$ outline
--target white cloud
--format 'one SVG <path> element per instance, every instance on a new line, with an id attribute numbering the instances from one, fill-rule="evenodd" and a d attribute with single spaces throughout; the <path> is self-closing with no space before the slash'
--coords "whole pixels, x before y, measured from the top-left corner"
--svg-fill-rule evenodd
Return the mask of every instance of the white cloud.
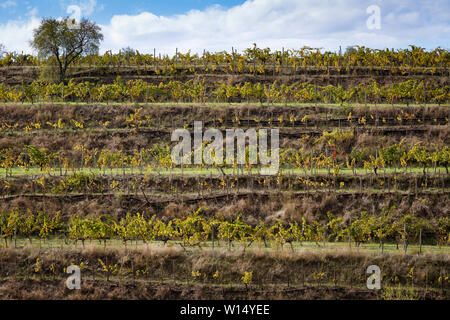
<path id="1" fill-rule="evenodd" d="M 87 1 L 80 1 L 79 5 L 81 9 L 83 16 L 91 16 L 94 11 L 97 4 L 96 0 L 89 0 Z"/>
<path id="2" fill-rule="evenodd" d="M 0 7 L 4 9 L 8 8 L 15 7 L 17 6 L 17 2 L 16 1 L 8 0 L 4 2 L 2 2 L 0 3 Z"/>
<path id="3" fill-rule="evenodd" d="M 298 48 L 305 45 L 334 50 L 339 47 L 356 44 L 379 48 L 392 47 L 406 47 L 410 44 L 418 44 L 428 47 L 440 46 L 449 47 L 449 24 L 448 14 L 442 12 L 449 12 L 450 8 L 447 0 L 400 0 L 389 3 L 385 1 L 359 0 L 249 0 L 241 5 L 229 9 L 215 6 L 202 11 L 193 10 L 181 15 L 169 16 L 157 16 L 146 11 L 138 15 L 115 15 L 108 24 L 103 26 L 105 41 L 102 46 L 103 50 L 111 49 L 116 50 L 128 45 L 141 51 L 152 52 L 154 47 L 160 52 L 173 53 L 177 47 L 181 51 L 192 50 L 196 52 L 221 50 L 230 50 L 232 46 L 239 49 L 250 47 L 255 42 L 260 46 L 267 46 L 273 48 Z M 366 26 L 367 17 L 366 8 L 374 3 L 380 6 L 382 18 L 381 30 L 368 30 Z"/>
<path id="4" fill-rule="evenodd" d="M 411 44 L 432 48 L 440 46 L 448 49 L 450 36 L 450 5 L 448 0 L 399 0 L 393 1 L 359 0 L 248 0 L 241 5 L 230 8 L 215 6 L 202 10 L 192 10 L 183 14 L 170 16 L 158 16 L 150 12 L 143 12 L 137 15 L 115 15 L 102 27 L 105 38 L 101 48 L 103 52 L 110 49 L 117 51 L 121 48 L 129 46 L 144 52 L 152 52 L 155 47 L 157 52 L 173 54 L 176 48 L 183 52 L 190 49 L 195 52 L 230 50 L 232 46 L 240 50 L 250 47 L 255 43 L 262 47 L 270 47 L 274 49 L 289 48 L 299 48 L 305 45 L 333 50 L 355 44 L 376 48 L 404 48 Z M 25 50 L 27 43 L 23 39 L 31 26 L 35 27 L 37 19 L 34 14 L 28 21 L 12 21 L 0 26 L 0 41 L 7 45 L 8 49 L 20 47 Z M 365 23 L 369 16 L 365 10 L 372 4 L 379 5 L 381 9 L 381 30 L 368 30 Z M 95 0 L 86 0 L 73 3 L 80 6 L 84 16 L 92 15 L 98 6 Z M 10 40 L 11 34 L 19 35 Z"/>
<path id="5" fill-rule="evenodd" d="M 26 17 L 27 16 L 32 18 L 37 16 L 38 14 L 38 10 L 37 8 L 29 7 L 28 8 L 29 11 L 26 13 Z"/>
<path id="6" fill-rule="evenodd" d="M 36 8 L 30 8 L 26 14 L 27 18 L 26 20 L 11 20 L 4 24 L 0 24 L 0 43 L 4 45 L 8 51 L 14 51 L 28 53 L 32 52 L 29 42 L 32 38 L 33 30 L 39 26 L 40 20 L 37 16 L 37 12 L 38 12 Z"/>

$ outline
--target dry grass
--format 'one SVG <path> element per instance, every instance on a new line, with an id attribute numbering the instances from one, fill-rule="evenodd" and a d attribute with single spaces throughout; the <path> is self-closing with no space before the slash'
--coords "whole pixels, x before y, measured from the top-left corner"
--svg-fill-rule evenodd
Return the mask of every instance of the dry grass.
<path id="1" fill-rule="evenodd" d="M 187 253 L 178 247 L 164 247 L 153 245 L 141 249 L 127 248 L 105 248 L 87 245 L 83 248 L 40 250 L 35 248 L 17 249 L 5 249 L 0 252 L 1 275 L 0 280 L 0 298 L 7 299 L 145 299 L 247 298 L 264 297 L 268 299 L 301 299 L 376 298 L 376 294 L 364 290 L 367 266 L 374 264 L 380 266 L 383 274 L 383 283 L 387 285 L 396 277 L 399 284 L 410 285 L 412 280 L 406 275 L 414 268 L 414 287 L 419 290 L 428 289 L 421 293 L 423 297 L 434 298 L 448 298 L 448 291 L 439 291 L 437 279 L 443 272 L 447 272 L 450 261 L 450 255 L 434 255 L 370 254 L 359 249 L 325 250 L 320 251 L 300 250 L 267 251 L 262 249 L 252 249 L 245 252 L 221 250 L 199 250 Z M 66 289 L 63 281 L 67 276 L 60 271 L 63 267 L 84 262 L 82 273 L 82 290 L 73 292 Z M 151 272 L 145 277 L 135 277 L 128 273 L 113 277 L 108 283 L 97 259 L 101 259 L 108 265 L 117 264 L 122 270 L 136 270 L 148 268 Z M 243 272 L 253 271 L 254 280 L 250 290 L 245 290 L 240 280 Z M 198 271 L 207 278 L 195 281 L 191 275 L 191 271 Z M 33 268 L 38 257 L 43 271 L 36 274 Z M 49 270 L 49 265 L 54 265 L 58 273 L 55 280 Z M 319 282 L 312 276 L 319 272 L 324 272 L 324 278 Z M 294 295 L 287 287 L 288 283 L 293 288 L 297 288 Z M 211 276 L 217 271 L 220 277 L 214 280 Z M 4 271 L 9 270 L 8 276 Z"/>

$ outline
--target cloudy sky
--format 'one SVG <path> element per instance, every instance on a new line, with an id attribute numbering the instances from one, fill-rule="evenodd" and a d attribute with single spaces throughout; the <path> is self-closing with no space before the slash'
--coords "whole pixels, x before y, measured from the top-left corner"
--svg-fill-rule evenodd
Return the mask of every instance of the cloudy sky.
<path id="1" fill-rule="evenodd" d="M 317 47 L 329 50 L 337 50 L 339 46 L 362 45 L 374 48 L 405 48 L 411 44 L 433 49 L 439 46 L 448 50 L 450 46 L 450 0 L 225 0 L 119 0 L 115 1 L 97 0 L 0 0 L 0 41 L 9 51 L 32 52 L 29 45 L 33 29 L 37 27 L 42 17 L 52 17 L 77 16 L 77 12 L 101 25 L 105 39 L 101 47 L 102 52 L 109 50 L 117 51 L 121 48 L 129 46 L 144 52 L 152 53 L 154 48 L 161 53 L 173 54 L 176 48 L 183 52 L 190 49 L 195 52 L 231 50 L 232 46 L 240 50 L 251 46 L 256 43 L 261 47 L 270 47 L 274 49 L 289 48 L 298 48 L 305 46 Z"/>

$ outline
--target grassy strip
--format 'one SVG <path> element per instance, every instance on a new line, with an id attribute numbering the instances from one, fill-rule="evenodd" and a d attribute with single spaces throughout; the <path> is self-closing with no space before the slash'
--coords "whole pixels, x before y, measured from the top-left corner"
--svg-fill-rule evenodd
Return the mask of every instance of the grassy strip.
<path id="1" fill-rule="evenodd" d="M 193 252 L 207 250 L 221 250 L 241 252 L 245 252 L 255 250 L 269 252 L 288 252 L 292 253 L 311 252 L 317 253 L 326 252 L 345 252 L 349 250 L 352 252 L 364 254 L 377 254 L 382 252 L 379 243 L 364 243 L 357 247 L 354 243 L 342 242 L 301 242 L 294 242 L 292 245 L 286 244 L 282 247 L 273 245 L 266 247 L 262 244 L 236 242 L 229 248 L 227 244 L 222 242 L 218 245 L 217 240 L 214 244 L 210 241 L 205 241 L 199 246 L 185 247 L 186 252 Z M 59 237 L 53 237 L 44 241 L 37 237 L 32 237 L 32 242 L 24 238 L 17 238 L 15 244 L 16 248 L 25 248 L 30 249 L 35 248 L 53 248 L 70 249 L 83 248 L 81 241 L 77 242 L 71 240 L 67 241 L 63 238 Z M 165 247 L 163 241 L 154 241 L 145 243 L 142 241 L 129 241 L 127 245 L 124 245 L 123 241 L 119 239 L 106 240 L 106 248 L 118 250 L 127 248 L 137 250 L 146 250 L 155 246 L 161 248 L 181 247 L 182 242 L 176 241 L 169 241 Z M 404 250 L 402 244 L 388 243 L 384 244 L 383 252 L 387 254 L 420 254 L 419 244 L 409 244 L 406 253 Z M 450 255 L 450 246 L 422 245 L 422 254 Z M 105 247 L 104 242 L 92 240 L 87 240 L 85 246 L 86 247 L 101 249 Z M 4 243 L 0 243 L 0 248 L 9 248 L 14 247 L 14 242 L 6 247 Z"/>
<path id="2" fill-rule="evenodd" d="M 99 174 L 112 175 L 135 174 L 163 175 L 167 176 L 174 175 L 199 175 L 222 175 L 222 171 L 217 168 L 183 168 L 183 173 L 181 168 L 165 169 L 151 169 L 151 170 L 136 168 L 108 168 L 104 170 L 100 168 L 81 168 L 67 173 Z M 61 169 L 57 168 L 52 168 L 43 173 L 39 168 L 34 167 L 29 169 L 21 168 L 16 168 L 8 169 L 8 175 L 16 176 L 39 175 L 39 176 L 48 174 L 55 175 L 59 175 Z M 399 174 L 416 173 L 423 174 L 423 168 L 419 167 L 407 167 L 404 169 L 393 168 L 389 167 L 379 171 L 380 177 L 385 172 L 390 174 L 394 173 Z M 244 170 L 244 174 L 239 174 L 240 170 L 229 168 L 224 168 L 223 172 L 228 175 L 235 175 L 239 176 L 252 175 L 260 175 L 260 169 Z M 283 169 L 278 172 L 285 175 L 288 174 L 305 176 L 305 169 Z M 430 167 L 428 174 L 446 174 L 446 169 L 443 167 L 436 167 L 436 170 Z M 355 168 L 355 173 L 359 175 L 373 175 L 373 172 L 363 168 Z M 339 175 L 345 175 L 350 176 L 354 175 L 352 169 L 346 168 L 341 168 Z M 319 169 L 313 169 L 313 175 L 318 174 L 328 174 L 328 169 L 323 168 Z M 5 169 L 0 167 L 0 176 L 5 174 Z M 306 175 L 310 176 L 312 170 L 308 169 Z M 66 169 L 62 169 L 63 174 Z"/>
<path id="3" fill-rule="evenodd" d="M 166 126 L 162 126 L 131 128 L 115 128 L 111 127 L 106 128 L 98 127 L 88 127 L 81 129 L 74 128 L 52 129 L 42 128 L 44 129 L 33 129 L 25 132 L 23 129 L 10 128 L 3 131 L 0 130 L 0 134 L 5 134 L 9 136 L 27 136 L 39 134 L 58 134 L 81 133 L 97 133 L 101 134 L 108 133 L 126 133 L 130 134 L 155 132 L 156 133 L 165 133 L 170 134 L 173 130 L 173 126 L 170 125 Z M 319 126 L 307 126 L 307 127 L 298 125 L 294 127 L 284 126 L 285 127 L 277 126 L 274 127 L 280 129 L 281 134 L 288 135 L 307 132 L 314 134 L 322 134 L 324 129 L 327 131 L 340 130 L 347 130 L 354 129 L 372 131 L 376 130 L 380 132 L 391 131 L 403 131 L 407 132 L 420 130 L 424 132 L 428 130 L 444 130 L 447 126 L 447 124 L 440 123 L 442 124 L 427 124 L 413 127 L 408 125 L 400 126 L 378 126 L 374 125 L 342 126 L 338 127 L 325 125 Z M 268 129 L 268 126 L 253 126 L 249 127 L 255 129 Z M 227 129 L 225 125 L 220 127 L 216 127 L 216 129 L 221 130 Z M 187 129 L 192 131 L 192 124 Z M 246 125 L 240 128 L 246 129 Z M 241 120 L 244 122 L 247 120 Z"/>
<path id="4" fill-rule="evenodd" d="M 346 103 L 342 105 L 338 103 L 268 103 L 246 102 L 238 103 L 210 102 L 205 103 L 191 102 L 163 102 L 149 103 L 127 102 L 112 102 L 108 103 L 102 102 L 68 102 L 41 102 L 35 103 L 25 102 L 21 103 L 7 102 L 0 102 L 0 105 L 28 106 L 37 105 L 84 105 L 109 106 L 113 105 L 128 106 L 159 106 L 163 107 L 186 106 L 216 107 L 219 106 L 236 106 L 240 107 L 245 106 L 257 106 L 266 107 L 275 106 L 306 107 L 329 107 L 333 108 L 346 106 L 345 107 L 392 107 L 396 108 L 409 107 L 416 107 L 420 108 L 425 106 L 428 107 L 449 107 L 450 105 L 442 104 L 409 104 L 373 104 L 369 103 L 365 104 L 351 103 Z"/>

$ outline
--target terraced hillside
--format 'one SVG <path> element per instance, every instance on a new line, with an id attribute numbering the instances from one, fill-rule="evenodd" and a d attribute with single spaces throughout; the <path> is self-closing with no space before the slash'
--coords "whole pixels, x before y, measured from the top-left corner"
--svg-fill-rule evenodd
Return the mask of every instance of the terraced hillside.
<path id="1" fill-rule="evenodd" d="M 447 205 L 449 192 L 448 157 L 448 106 L 375 106 L 216 104 L 62 104 L 25 105 L 7 104 L 0 107 L 0 144 L 1 154 L 0 203 L 2 236 L 5 248 L 1 257 L 2 297 L 39 297 L 38 293 L 49 287 L 59 288 L 66 261 L 85 265 L 88 284 L 82 293 L 98 298 L 121 297 L 128 291 L 142 298 L 222 297 L 311 298 L 389 298 L 388 294 L 399 295 L 411 284 L 408 274 L 413 268 L 421 274 L 414 279 L 416 297 L 429 298 L 448 297 L 445 281 L 448 271 L 449 214 Z M 280 128 L 280 172 L 273 176 L 261 176 L 257 165 L 231 166 L 174 166 L 170 159 L 171 133 L 176 127 L 192 130 L 194 120 L 204 121 L 205 128 Z M 387 257 L 396 261 L 394 266 L 386 264 L 386 281 L 395 289 L 376 293 L 365 289 L 364 265 L 370 261 L 383 261 Z M 253 278 L 243 291 L 241 276 L 252 272 Z M 55 291 L 55 299 L 74 294 L 62 288 Z M 430 258 L 437 263 L 422 269 Z M 29 287 L 36 288 L 31 295 L 22 290 Z M 268 262 L 260 263 L 253 259 L 263 259 Z"/>
<path id="2" fill-rule="evenodd" d="M 89 55 L 79 60 L 68 72 L 68 82 L 51 82 L 51 59 L 43 62 L 32 56 L 9 54 L 0 61 L 0 297 L 8 299 L 212 299 L 448 299 L 450 270 L 449 155 L 449 58 L 447 50 L 425 51 L 414 46 L 409 50 L 372 50 L 360 47 L 339 54 L 310 49 L 272 52 L 253 47 L 240 54 L 236 52 L 196 55 L 178 53 L 173 57 L 153 55 Z M 217 128 L 224 136 L 227 130 L 279 129 L 279 170 L 272 175 L 264 175 L 263 165 L 251 163 L 248 148 L 244 163 L 176 165 L 171 156 L 175 143 L 171 138 L 175 129 L 186 129 L 193 137 L 195 121 L 201 121 L 203 129 Z M 381 267 L 382 290 L 368 290 L 366 270 L 371 264 Z M 82 290 L 69 290 L 65 284 L 69 264 L 81 268 Z"/>

